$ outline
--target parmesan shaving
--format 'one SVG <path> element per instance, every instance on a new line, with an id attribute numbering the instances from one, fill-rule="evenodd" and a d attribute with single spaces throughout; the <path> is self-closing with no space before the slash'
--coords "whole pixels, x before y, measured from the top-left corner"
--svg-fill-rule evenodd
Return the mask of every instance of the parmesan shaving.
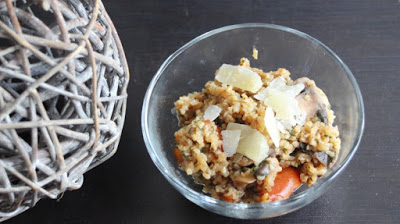
<path id="1" fill-rule="evenodd" d="M 224 151 L 227 155 L 227 157 L 231 157 L 232 156 L 236 153 L 239 141 L 240 140 L 241 130 L 223 130 L 221 132 L 223 143 L 223 149 Z"/>
<path id="2" fill-rule="evenodd" d="M 255 165 L 257 165 L 261 162 L 268 157 L 269 149 L 268 143 L 266 137 L 258 131 L 254 129 L 249 126 L 235 123 L 228 123 L 227 130 L 241 130 L 241 134 L 240 138 L 236 152 L 244 155 L 250 159 L 253 160 Z"/>
<path id="3" fill-rule="evenodd" d="M 285 81 L 282 77 L 278 77 L 273 80 L 265 89 L 257 93 L 254 97 L 259 100 L 264 102 L 268 107 L 271 107 L 276 114 L 276 119 L 278 119 L 285 128 L 289 128 L 297 124 L 304 124 L 306 118 L 304 113 L 299 107 L 298 102 L 295 98 L 304 88 L 304 84 L 300 83 L 295 85 L 286 85 Z"/>
<path id="4" fill-rule="evenodd" d="M 222 83 L 248 91 L 255 93 L 262 87 L 262 81 L 260 76 L 255 72 L 250 69 L 243 66 L 236 66 L 225 64 L 223 64 L 217 72 L 215 79 Z"/>
<path id="5" fill-rule="evenodd" d="M 280 137 L 280 132 L 275 118 L 274 113 L 271 107 L 267 107 L 264 119 L 265 125 L 270 136 L 275 146 L 276 147 L 278 148 L 279 147 Z"/>
<path id="6" fill-rule="evenodd" d="M 210 105 L 206 110 L 204 114 L 204 120 L 208 120 L 213 121 L 221 114 L 219 113 L 223 110 L 218 106 L 214 105 Z"/>

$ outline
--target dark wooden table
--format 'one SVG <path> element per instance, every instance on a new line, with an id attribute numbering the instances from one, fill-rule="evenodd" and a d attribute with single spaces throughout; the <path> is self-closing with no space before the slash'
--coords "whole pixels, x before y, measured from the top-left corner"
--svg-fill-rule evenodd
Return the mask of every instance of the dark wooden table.
<path id="1" fill-rule="evenodd" d="M 400 127 L 400 5 L 398 0 L 298 0 L 292 1 L 270 0 L 260 1 L 184 0 L 106 0 L 104 3 L 118 30 L 124 46 L 132 74 L 129 89 L 129 99 L 126 123 L 118 152 L 113 158 L 85 175 L 85 183 L 81 189 L 73 192 L 66 192 L 61 201 L 45 199 L 39 202 L 37 206 L 8 221 L 10 223 L 271 223 L 400 223 Z M 243 221 L 228 218 L 211 213 L 191 203 L 170 186 L 154 165 L 147 153 L 141 133 L 140 118 L 143 97 L 150 80 L 164 60 L 182 45 L 197 36 L 212 29 L 227 25 L 248 22 L 272 23 L 290 27 L 307 33 L 323 42 L 339 55 L 354 73 L 363 94 L 366 112 L 366 124 L 362 142 L 354 158 L 328 192 L 311 204 L 293 213 L 273 219 Z"/>

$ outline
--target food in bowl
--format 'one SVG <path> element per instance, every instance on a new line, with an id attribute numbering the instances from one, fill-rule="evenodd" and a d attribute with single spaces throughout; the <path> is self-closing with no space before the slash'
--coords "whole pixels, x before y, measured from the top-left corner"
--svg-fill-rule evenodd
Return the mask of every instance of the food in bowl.
<path id="1" fill-rule="evenodd" d="M 175 103 L 175 108 L 181 129 L 175 132 L 175 146 L 173 151 L 180 168 L 193 177 L 196 183 L 203 185 L 203 191 L 215 198 L 230 202 L 258 203 L 286 199 L 302 184 L 313 185 L 335 161 L 340 149 L 340 142 L 338 127 L 333 125 L 335 117 L 327 97 L 321 89 L 317 87 L 314 81 L 304 77 L 293 81 L 288 70 L 280 68 L 276 71 L 267 72 L 251 67 L 249 59 L 241 58 L 239 65 L 223 64 L 216 72 L 214 80 L 207 82 L 202 92 L 194 92 L 179 98 Z"/>

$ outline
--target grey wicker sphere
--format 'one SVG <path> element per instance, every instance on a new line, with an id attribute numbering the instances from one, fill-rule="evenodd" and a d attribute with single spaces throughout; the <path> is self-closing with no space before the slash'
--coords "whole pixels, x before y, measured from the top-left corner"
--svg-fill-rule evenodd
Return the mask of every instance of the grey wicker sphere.
<path id="1" fill-rule="evenodd" d="M 55 199 L 67 190 L 73 190 L 81 187 L 84 173 L 112 156 L 116 152 L 124 122 L 127 99 L 127 87 L 129 79 L 129 72 L 123 49 L 114 26 L 100 0 L 0 0 L 0 221 L 10 218 L 34 206 L 39 199 L 46 197 Z"/>

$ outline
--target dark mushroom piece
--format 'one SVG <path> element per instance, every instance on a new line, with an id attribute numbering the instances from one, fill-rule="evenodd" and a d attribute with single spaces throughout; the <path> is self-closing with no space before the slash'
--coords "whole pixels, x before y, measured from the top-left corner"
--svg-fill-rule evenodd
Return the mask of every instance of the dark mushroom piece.
<path id="1" fill-rule="evenodd" d="M 328 122 L 326 110 L 318 110 L 316 114 L 318 119 L 322 122 L 326 124 L 328 124 Z"/>
<path id="2" fill-rule="evenodd" d="M 327 97 L 323 91 L 315 85 L 314 81 L 308 78 L 304 77 L 298 79 L 293 82 L 293 85 L 300 83 L 304 84 L 305 88 L 300 94 L 296 96 L 300 109 L 306 113 L 306 117 L 313 117 L 317 114 L 318 119 L 328 125 L 330 122 L 327 117 L 327 112 L 330 108 L 330 104 Z"/>
<path id="3" fill-rule="evenodd" d="M 315 152 L 313 155 L 313 157 L 326 167 L 328 166 L 328 158 L 329 156 L 325 153 L 327 152 Z"/>
<path id="4" fill-rule="evenodd" d="M 246 187 L 247 185 L 252 183 L 256 181 L 256 179 L 252 173 L 250 172 L 243 172 L 245 173 L 240 173 L 240 175 L 234 175 L 230 176 L 231 180 L 234 182 L 235 186 L 240 187 Z"/>
<path id="5" fill-rule="evenodd" d="M 335 162 L 337 158 L 336 156 L 334 157 L 332 157 L 328 155 L 328 166 L 330 169 Z"/>
<path id="6" fill-rule="evenodd" d="M 270 163 L 266 160 L 265 160 L 261 162 L 258 167 L 254 173 L 255 177 L 260 180 L 265 179 L 265 178 L 271 171 L 269 164 Z"/>
<path id="7" fill-rule="evenodd" d="M 300 152 L 308 154 L 318 161 L 326 167 L 331 166 L 332 162 L 333 159 L 325 152 L 315 152 L 315 149 L 311 146 L 306 143 L 302 142 L 300 142 L 299 146 L 300 147 L 295 149 L 292 154 L 289 155 L 294 156 L 295 156 L 297 152 Z"/>
<path id="8" fill-rule="evenodd" d="M 303 151 L 307 150 L 307 148 L 308 144 L 303 142 L 300 142 L 299 145 L 301 150 L 305 150 Z"/>
<path id="9" fill-rule="evenodd" d="M 268 153 L 268 157 L 275 157 L 276 155 L 276 153 L 275 148 L 271 147 L 270 148 Z"/>
<path id="10" fill-rule="evenodd" d="M 313 154 L 315 150 L 314 148 L 306 143 L 302 142 L 300 142 L 298 147 L 289 155 L 294 156 L 296 156 L 297 153 L 303 153 L 313 156 Z"/>
<path id="11" fill-rule="evenodd" d="M 233 155 L 231 159 L 233 163 L 234 163 L 242 167 L 250 166 L 250 165 L 254 164 L 254 161 L 248 158 L 242 154 L 238 153 L 237 153 Z"/>

